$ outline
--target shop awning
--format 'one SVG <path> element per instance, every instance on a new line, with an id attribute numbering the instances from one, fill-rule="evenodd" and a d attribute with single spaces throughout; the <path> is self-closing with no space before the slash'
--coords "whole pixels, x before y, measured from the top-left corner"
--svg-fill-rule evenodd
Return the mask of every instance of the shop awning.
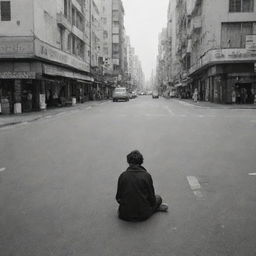
<path id="1" fill-rule="evenodd" d="M 88 81 L 77 79 L 77 82 L 87 84 L 91 84 L 92 82 L 93 81 Z"/>
<path id="2" fill-rule="evenodd" d="M 94 80 L 94 78 L 87 75 L 86 75 L 63 68 L 62 67 L 45 64 L 43 66 L 43 73 L 47 75 L 54 76 L 58 76 L 63 77 L 80 80 L 86 82 L 86 81 L 93 82 Z"/>
<path id="3" fill-rule="evenodd" d="M 175 88 L 180 87 L 182 86 L 182 83 L 177 83 L 179 84 L 175 84 L 174 87 L 177 87 Z"/>

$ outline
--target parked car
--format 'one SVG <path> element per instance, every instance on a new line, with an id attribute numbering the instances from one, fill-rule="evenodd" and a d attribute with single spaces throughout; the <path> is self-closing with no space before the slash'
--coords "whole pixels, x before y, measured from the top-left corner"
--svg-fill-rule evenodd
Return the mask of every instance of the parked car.
<path id="1" fill-rule="evenodd" d="M 137 97 L 137 93 L 134 91 L 132 91 L 132 98 L 136 98 Z"/>
<path id="2" fill-rule="evenodd" d="M 115 88 L 113 92 L 112 99 L 113 97 L 113 102 L 116 102 L 120 100 L 127 101 L 129 101 L 129 94 L 126 88 L 124 87 L 118 87 L 120 88 Z"/>
<path id="3" fill-rule="evenodd" d="M 177 97 L 177 91 L 175 90 L 171 90 L 169 96 L 172 98 Z"/>
<path id="4" fill-rule="evenodd" d="M 152 94 L 152 98 L 154 99 L 155 98 L 159 98 L 159 93 L 157 91 L 153 91 Z"/>

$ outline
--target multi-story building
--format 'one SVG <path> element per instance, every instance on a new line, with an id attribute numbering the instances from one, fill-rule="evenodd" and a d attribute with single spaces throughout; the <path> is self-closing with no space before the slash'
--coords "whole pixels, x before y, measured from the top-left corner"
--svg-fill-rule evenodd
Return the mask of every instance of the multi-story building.
<path id="1" fill-rule="evenodd" d="M 135 88 L 135 87 L 132 80 L 132 74 L 134 62 L 134 55 L 135 51 L 132 48 L 129 36 L 126 36 L 126 46 L 127 54 L 126 52 L 127 58 L 127 75 L 128 85 L 130 90 L 134 90 Z"/>
<path id="2" fill-rule="evenodd" d="M 170 63 L 170 52 L 171 54 L 170 47 L 170 41 L 167 28 L 163 28 L 161 33 L 159 35 L 158 51 L 157 62 L 157 79 L 158 87 L 160 94 L 163 94 L 168 93 L 169 87 L 170 77 L 169 79 Z"/>
<path id="3" fill-rule="evenodd" d="M 241 1 L 229 0 L 224 1 L 218 0 L 213 2 L 206 0 L 204 1 L 195 1 L 191 11 L 192 30 L 194 31 L 191 35 L 192 44 L 191 59 L 191 66 L 189 74 L 193 79 L 194 86 L 199 89 L 201 99 L 222 103 L 232 103 L 232 93 L 236 92 L 236 101 L 239 103 L 253 103 L 256 87 L 256 9 L 256 0 L 239 0 Z M 214 12 L 217 15 L 209 15 Z"/>
<path id="4" fill-rule="evenodd" d="M 134 55 L 134 60 L 133 73 L 132 75 L 134 83 L 134 88 L 136 88 L 138 90 L 143 90 L 145 85 L 145 77 L 142 68 L 141 61 L 139 59 L 138 55 Z"/>
<path id="5" fill-rule="evenodd" d="M 103 35 L 102 38 L 103 38 L 102 43 L 102 50 L 104 66 L 104 74 L 112 75 L 113 68 L 112 57 L 112 0 L 101 0 L 101 10 L 102 30 Z"/>
<path id="6" fill-rule="evenodd" d="M 172 26 L 176 28 L 176 37 L 175 44 L 172 49 L 176 52 L 175 61 L 180 67 L 180 80 L 182 85 L 192 93 L 196 87 L 199 92 L 199 99 L 219 103 L 232 103 L 232 94 L 235 95 L 236 102 L 241 103 L 253 103 L 256 87 L 256 77 L 255 73 L 256 65 L 256 0 L 219 0 L 215 1 L 207 0 L 178 0 L 170 2 L 177 7 L 172 8 L 172 15 L 175 16 L 175 22 Z"/>
<path id="7" fill-rule="evenodd" d="M 103 33 L 102 29 L 101 8 L 100 10 L 101 4 L 101 0 L 90 0 L 91 2 L 91 40 L 90 44 L 91 48 L 91 67 L 94 69 L 100 67 L 102 55 L 103 55 L 102 50 Z"/>
<path id="8" fill-rule="evenodd" d="M 3 108 L 2 111 L 19 113 L 33 109 L 44 109 L 46 103 L 48 106 L 64 104 L 72 98 L 82 101 L 88 96 L 87 85 L 94 80 L 90 75 L 89 37 L 88 34 L 89 24 L 87 18 L 89 9 L 87 0 L 19 0 L 15 1 L 0 1 L 0 70 L 0 96 Z"/>
<path id="9" fill-rule="evenodd" d="M 122 78 L 124 70 L 124 10 L 123 5 L 121 0 L 112 0 L 112 54 L 113 70 L 114 74 L 118 76 L 119 83 L 122 79 Z"/>

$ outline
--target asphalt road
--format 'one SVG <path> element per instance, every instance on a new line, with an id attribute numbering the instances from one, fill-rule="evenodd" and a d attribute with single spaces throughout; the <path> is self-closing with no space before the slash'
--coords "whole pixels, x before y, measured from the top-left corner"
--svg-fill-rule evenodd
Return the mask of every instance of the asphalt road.
<path id="1" fill-rule="evenodd" d="M 134 100 L 116 103 L 109 102 L 96 106 L 66 113 L 17 126 L 0 129 L 0 256 L 168 256 L 239 256 L 256 256 L 256 248 L 256 171 L 256 110 L 243 110 L 202 108 L 182 103 L 176 100 L 154 99 L 145 95 Z M 127 168 L 126 156 L 132 149 L 138 149 L 143 153 L 145 160 L 144 165 L 152 175 L 156 191 L 160 194 L 169 205 L 169 213 L 158 213 L 143 223 L 127 223 L 117 219 L 117 205 L 115 201 L 116 185 L 119 174 Z"/>

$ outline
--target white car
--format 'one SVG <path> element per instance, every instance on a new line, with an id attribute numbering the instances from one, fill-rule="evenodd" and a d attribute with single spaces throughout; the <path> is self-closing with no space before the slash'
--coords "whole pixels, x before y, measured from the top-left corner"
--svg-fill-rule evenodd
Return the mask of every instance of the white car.
<path id="1" fill-rule="evenodd" d="M 114 89 L 112 97 L 113 97 L 113 102 L 116 102 L 120 100 L 127 101 L 129 101 L 129 94 L 126 88 L 124 87 L 118 87 L 120 88 L 116 88 Z"/>

